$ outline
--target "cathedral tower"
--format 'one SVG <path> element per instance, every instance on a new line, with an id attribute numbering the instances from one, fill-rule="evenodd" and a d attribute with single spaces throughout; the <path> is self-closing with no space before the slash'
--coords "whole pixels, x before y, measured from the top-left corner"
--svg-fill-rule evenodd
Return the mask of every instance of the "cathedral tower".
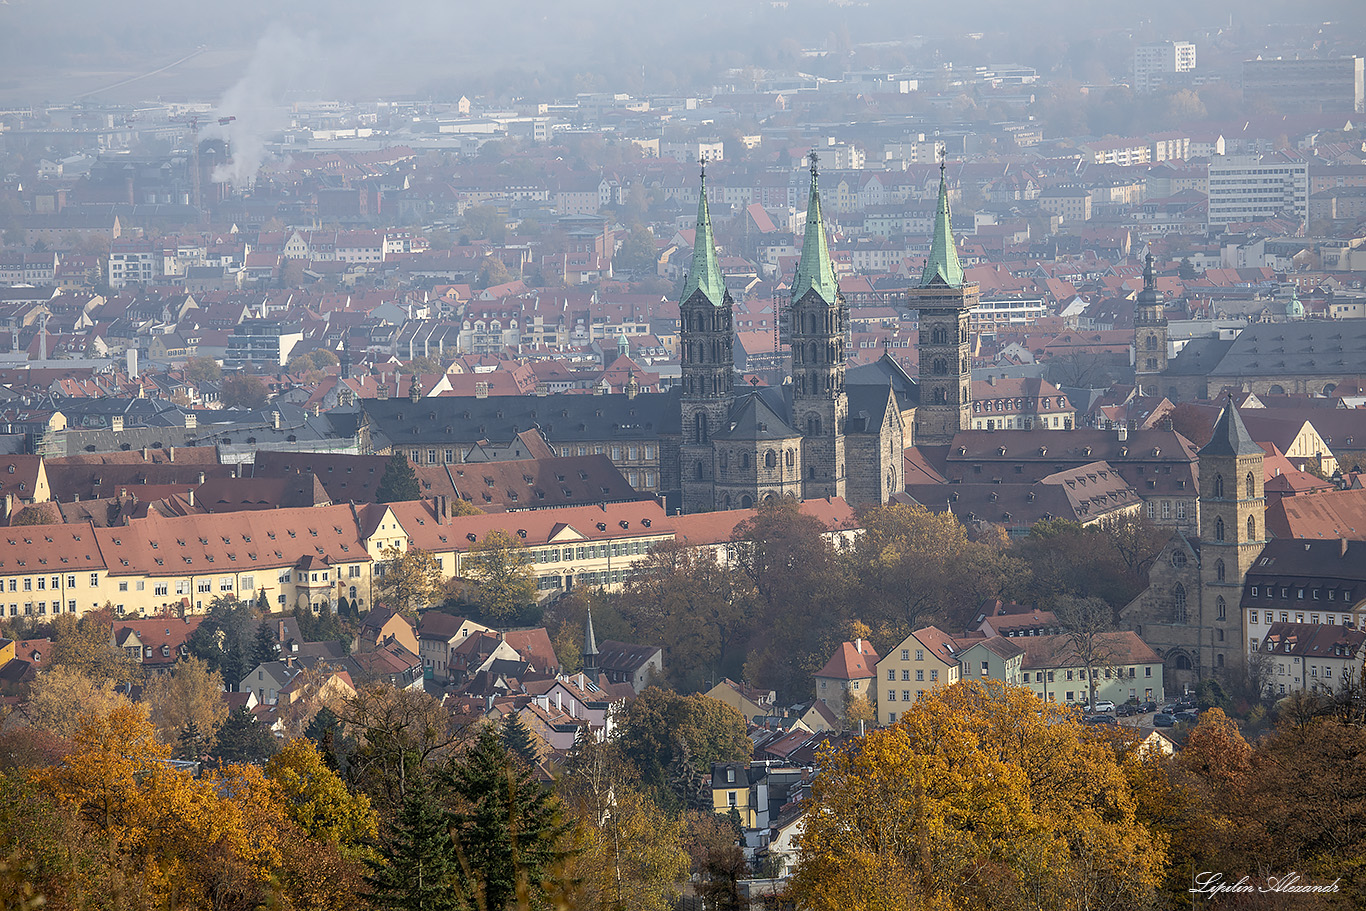
<path id="1" fill-rule="evenodd" d="M 732 398 L 734 375 L 733 336 L 733 303 L 719 266 L 707 199 L 704 162 L 699 193 L 699 202 L 691 267 L 686 277 L 680 300 L 680 315 L 682 406 L 682 438 L 680 450 L 681 489 L 684 512 L 714 510 L 714 464 L 712 438 L 724 427 Z"/>
<path id="2" fill-rule="evenodd" d="M 1150 252 L 1145 258 L 1144 287 L 1137 297 L 1134 316 L 1136 385 L 1141 395 L 1154 396 L 1159 394 L 1159 382 L 1167 367 L 1167 320 L 1164 314 L 1164 297 L 1155 287 L 1154 258 Z"/>
<path id="3" fill-rule="evenodd" d="M 845 342 L 849 327 L 849 312 L 836 278 L 821 213 L 816 154 L 811 153 L 811 180 L 805 234 L 800 259 L 791 288 L 790 325 L 793 427 L 803 435 L 803 497 L 842 497 L 846 496 L 845 427 L 849 406 L 845 389 Z"/>
<path id="4" fill-rule="evenodd" d="M 1200 675 L 1216 674 L 1244 651 L 1240 605 L 1244 580 L 1266 542 L 1263 451 L 1252 439 L 1230 397 L 1215 424 L 1212 439 L 1199 452 L 1200 514 L 1201 541 L 1200 558 L 1201 589 L 1198 621 L 1201 628 L 1200 655 Z"/>
<path id="5" fill-rule="evenodd" d="M 979 297 L 978 284 L 965 280 L 953 237 L 944 164 L 942 160 L 937 212 L 930 253 L 918 285 L 908 294 L 908 306 L 918 309 L 919 401 L 916 413 L 913 444 L 948 445 L 957 432 L 971 428 L 971 382 L 969 316 Z"/>

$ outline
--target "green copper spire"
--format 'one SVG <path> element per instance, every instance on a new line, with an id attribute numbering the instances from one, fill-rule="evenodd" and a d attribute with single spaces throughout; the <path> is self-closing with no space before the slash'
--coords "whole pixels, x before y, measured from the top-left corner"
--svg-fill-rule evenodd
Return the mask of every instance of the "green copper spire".
<path id="1" fill-rule="evenodd" d="M 726 294 L 726 287 L 717 256 L 707 200 L 705 181 L 705 159 L 702 164 L 702 173 L 691 269 L 686 277 L 680 301 L 685 302 L 699 289 L 714 307 L 722 307 Z"/>
<path id="2" fill-rule="evenodd" d="M 811 183 L 805 234 L 801 255 L 791 289 L 793 302 L 800 300 L 812 288 L 828 303 L 834 303 L 838 290 L 838 286 L 829 252 L 827 239 L 821 214 L 817 172 L 817 156 L 814 150 L 811 154 Z"/>
<path id="3" fill-rule="evenodd" d="M 952 230 L 945 174 L 945 162 L 941 159 L 941 175 L 937 211 L 930 253 L 923 271 L 919 287 L 945 286 L 958 288 L 964 284 L 964 274 L 957 254 Z"/>

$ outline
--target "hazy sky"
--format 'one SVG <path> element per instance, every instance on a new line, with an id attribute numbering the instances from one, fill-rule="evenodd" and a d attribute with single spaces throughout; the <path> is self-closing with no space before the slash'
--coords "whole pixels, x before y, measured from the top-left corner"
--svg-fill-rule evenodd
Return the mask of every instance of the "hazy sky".
<path id="1" fill-rule="evenodd" d="M 1234 21 L 1237 37 L 1257 44 L 1271 23 L 1299 17 L 1336 23 L 1327 31 L 1366 44 L 1366 0 L 1329 0 L 1302 5 L 1268 1 L 1157 0 L 1139 5 L 1083 0 L 1026 3 L 979 0 L 939 3 L 874 0 L 848 7 L 806 0 L 778 4 L 751 0 L 702 0 L 673 4 L 611 0 L 504 0 L 494 3 L 453 0 L 394 0 L 379 4 L 354 0 L 238 0 L 231 4 L 201 4 L 180 0 L 0 0 L 0 100 L 42 102 L 81 96 L 120 102 L 149 98 L 218 98 L 248 76 L 291 90 L 344 98 L 504 93 L 551 94 L 596 81 L 627 90 L 705 89 L 732 66 L 790 66 L 802 48 L 845 49 L 855 45 L 925 36 L 948 53 L 1027 63 L 1045 70 L 1062 58 L 1069 42 L 1174 37 Z M 933 63 L 902 52 L 887 52 L 885 63 Z"/>

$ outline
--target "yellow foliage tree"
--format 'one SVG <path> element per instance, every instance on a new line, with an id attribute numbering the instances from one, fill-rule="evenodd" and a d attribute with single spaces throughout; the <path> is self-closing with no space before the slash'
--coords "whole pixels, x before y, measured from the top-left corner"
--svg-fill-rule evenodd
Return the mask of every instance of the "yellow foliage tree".
<path id="1" fill-rule="evenodd" d="M 178 663 L 171 674 L 155 676 L 148 684 L 144 693 L 144 699 L 161 738 L 170 744 L 192 723 L 205 739 L 211 740 L 227 716 L 227 707 L 222 698 L 223 684 L 221 673 L 210 670 L 206 662 L 195 657 Z"/>
<path id="2" fill-rule="evenodd" d="M 131 701 L 114 690 L 114 683 L 108 679 L 98 683 L 70 666 L 59 666 L 48 669 L 32 685 L 29 713 L 35 724 L 61 737 L 70 738 L 75 734 L 83 717 L 90 715 L 105 716 L 114 709 L 132 707 Z"/>
<path id="3" fill-rule="evenodd" d="M 314 742 L 305 738 L 295 738 L 266 763 L 265 773 L 278 787 L 284 799 L 286 813 L 310 838 L 336 846 L 345 854 L 355 854 L 366 841 L 377 837 L 377 818 L 364 794 L 352 794 L 338 775 L 326 766 Z"/>
<path id="4" fill-rule="evenodd" d="M 904 713 L 899 724 L 861 739 L 856 750 L 830 752 L 824 759 L 825 772 L 814 785 L 794 888 L 798 903 L 815 911 L 887 908 L 1118 908 L 1138 905 L 1151 896 L 1164 875 L 1165 841 L 1137 821 L 1134 796 L 1113 747 L 1101 736 L 1078 725 L 1068 713 L 1022 689 L 975 679 L 932 691 Z M 901 891 L 885 889 L 887 883 L 901 883 Z"/>
<path id="5" fill-rule="evenodd" d="M 378 586 L 381 597 L 392 610 L 411 616 L 431 603 L 443 589 L 444 575 L 437 560 L 429 553 L 417 548 L 402 549 L 395 545 L 390 545 L 382 549 L 381 556 L 384 563 L 384 575 L 379 579 Z"/>

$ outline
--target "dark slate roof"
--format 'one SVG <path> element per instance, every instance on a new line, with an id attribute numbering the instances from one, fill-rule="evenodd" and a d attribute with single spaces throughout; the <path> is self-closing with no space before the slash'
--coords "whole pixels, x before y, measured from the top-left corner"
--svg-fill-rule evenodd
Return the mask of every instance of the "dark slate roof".
<path id="1" fill-rule="evenodd" d="M 866 386 L 848 386 L 847 390 L 848 402 L 848 414 L 845 431 L 849 434 L 875 434 L 879 432 L 886 416 L 887 407 L 893 398 L 888 387 Z"/>
<path id="2" fill-rule="evenodd" d="M 1208 372 L 1211 376 L 1232 377 L 1276 375 L 1315 375 L 1336 376 L 1357 371 L 1366 355 L 1366 320 L 1334 320 L 1260 324 L 1250 326 L 1242 331 L 1216 366 Z"/>
<path id="3" fill-rule="evenodd" d="M 1234 340 L 1227 340 L 1210 337 L 1198 337 L 1190 340 L 1182 349 L 1175 358 L 1170 361 L 1164 375 L 1171 376 L 1209 376 L 1221 362 L 1234 344 Z"/>
<path id="4" fill-rule="evenodd" d="M 759 392 L 752 392 L 739 395 L 728 416 L 728 428 L 714 435 L 717 440 L 782 440 L 800 437 L 800 433 L 790 426 L 787 420 L 766 402 Z"/>
<path id="5" fill-rule="evenodd" d="M 580 441 L 633 440 L 651 441 L 680 432 L 679 390 L 664 393 L 588 395 L 461 397 L 442 396 L 425 398 L 416 403 L 403 399 L 365 399 L 362 406 L 374 429 L 396 446 L 406 446 L 509 438 L 513 435 L 536 426 L 551 446 Z"/>
<path id="6" fill-rule="evenodd" d="M 1217 421 L 1210 441 L 1199 452 L 1200 457 L 1213 456 L 1231 456 L 1264 455 L 1263 451 L 1252 438 L 1242 420 L 1237 409 L 1230 400 L 1224 407 Z"/>

